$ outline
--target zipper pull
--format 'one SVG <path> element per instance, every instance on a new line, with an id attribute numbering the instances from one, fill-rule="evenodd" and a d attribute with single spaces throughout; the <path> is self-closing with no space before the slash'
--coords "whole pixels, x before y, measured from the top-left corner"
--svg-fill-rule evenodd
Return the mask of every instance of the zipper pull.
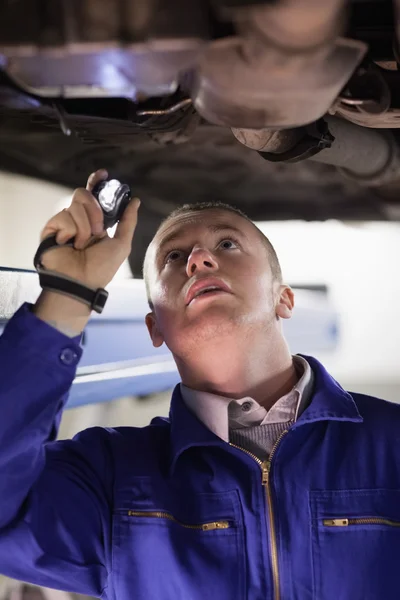
<path id="1" fill-rule="evenodd" d="M 227 521 L 216 521 L 218 522 L 213 522 L 204 524 L 201 526 L 203 531 L 209 531 L 219 529 L 226 529 L 230 527 L 229 522 Z"/>
<path id="2" fill-rule="evenodd" d="M 262 485 L 268 485 L 270 469 L 271 467 L 271 461 L 267 459 L 262 464 Z"/>
<path id="3" fill-rule="evenodd" d="M 342 519 L 325 519 L 323 520 L 323 524 L 324 526 L 333 527 L 347 527 L 349 524 L 349 519 L 345 518 L 340 518 Z"/>

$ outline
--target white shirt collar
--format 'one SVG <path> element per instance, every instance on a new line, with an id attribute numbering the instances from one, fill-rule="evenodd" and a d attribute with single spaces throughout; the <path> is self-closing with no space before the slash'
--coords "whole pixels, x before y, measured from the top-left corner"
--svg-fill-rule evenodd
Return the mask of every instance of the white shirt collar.
<path id="1" fill-rule="evenodd" d="M 268 411 L 251 397 L 245 397 L 237 400 L 213 394 L 192 389 L 181 383 L 180 388 L 183 399 L 186 405 L 205 426 L 222 439 L 229 442 L 229 429 L 284 422 L 295 421 L 304 409 L 307 403 L 312 388 L 312 372 L 309 363 L 302 357 L 294 354 L 293 359 L 296 367 L 302 374 L 298 381 L 289 393 L 280 398 Z"/>

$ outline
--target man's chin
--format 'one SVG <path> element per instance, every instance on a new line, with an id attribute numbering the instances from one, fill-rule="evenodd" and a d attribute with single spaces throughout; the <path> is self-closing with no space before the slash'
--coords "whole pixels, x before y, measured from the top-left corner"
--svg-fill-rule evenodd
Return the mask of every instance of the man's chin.
<path id="1" fill-rule="evenodd" d="M 196 311 L 186 315 L 182 324 L 182 332 L 186 335 L 202 338 L 215 336 L 217 333 L 228 332 L 232 333 L 233 325 L 238 324 L 238 316 L 236 311 L 231 308 L 213 305 L 206 308 L 207 310 Z"/>
<path id="2" fill-rule="evenodd" d="M 215 307 L 206 310 L 196 311 L 196 315 L 185 316 L 181 321 L 170 328 L 168 339 L 166 342 L 168 347 L 175 356 L 185 360 L 196 356 L 196 354 L 210 348 L 210 350 L 217 344 L 225 340 L 230 343 L 230 341 L 238 340 L 238 328 L 243 320 L 234 310 L 230 310 Z"/>
<path id="3" fill-rule="evenodd" d="M 226 320 L 227 319 L 231 319 L 233 314 L 239 309 L 230 302 L 226 302 L 218 298 L 202 304 L 190 305 L 186 307 L 184 318 L 186 322 L 195 322 L 200 319 L 206 318 L 210 319 L 211 318 Z"/>

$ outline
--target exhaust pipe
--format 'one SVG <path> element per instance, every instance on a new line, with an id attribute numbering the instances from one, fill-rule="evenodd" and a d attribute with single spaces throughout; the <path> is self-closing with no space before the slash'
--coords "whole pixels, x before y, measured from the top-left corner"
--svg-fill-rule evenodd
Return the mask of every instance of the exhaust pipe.
<path id="1" fill-rule="evenodd" d="M 327 115 L 317 123 L 307 126 L 290 130 L 272 131 L 268 129 L 257 130 L 245 129 L 232 129 L 236 139 L 244 145 L 258 152 L 266 160 L 274 162 L 299 162 L 306 159 L 331 165 L 338 167 L 342 174 L 360 184 L 373 187 L 387 186 L 400 181 L 400 149 L 391 131 L 387 129 L 374 129 L 361 127 L 337 117 Z"/>
<path id="2" fill-rule="evenodd" d="M 210 44 L 201 56 L 194 74 L 191 93 L 196 109 L 206 120 L 219 125 L 238 128 L 269 128 L 278 129 L 299 127 L 317 120 L 327 112 L 365 54 L 367 47 L 363 42 L 337 37 L 345 26 L 344 0 L 281 0 L 276 2 L 231 10 L 231 16 L 236 23 L 239 36 L 218 40 Z"/>

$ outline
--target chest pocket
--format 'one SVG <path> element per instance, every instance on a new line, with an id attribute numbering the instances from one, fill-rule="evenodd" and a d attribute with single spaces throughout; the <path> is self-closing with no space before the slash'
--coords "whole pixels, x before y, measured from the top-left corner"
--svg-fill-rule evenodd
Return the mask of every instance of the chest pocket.
<path id="1" fill-rule="evenodd" d="M 239 499 L 235 491 L 222 494 L 198 494 L 194 496 L 190 491 L 184 493 L 178 498 L 166 498 L 157 501 L 146 494 L 139 495 L 135 498 L 125 491 L 124 499 L 116 509 L 113 518 L 113 577 L 118 583 L 121 598 L 134 598 L 138 600 L 204 600 L 208 598 L 222 598 L 226 600 L 243 600 L 245 596 L 245 558 L 243 529 Z"/>
<path id="2" fill-rule="evenodd" d="M 312 543 L 314 578 L 314 598 L 320 600 L 382 600 L 399 600 L 400 538 L 400 490 L 374 489 L 323 492 L 311 491 Z"/>

